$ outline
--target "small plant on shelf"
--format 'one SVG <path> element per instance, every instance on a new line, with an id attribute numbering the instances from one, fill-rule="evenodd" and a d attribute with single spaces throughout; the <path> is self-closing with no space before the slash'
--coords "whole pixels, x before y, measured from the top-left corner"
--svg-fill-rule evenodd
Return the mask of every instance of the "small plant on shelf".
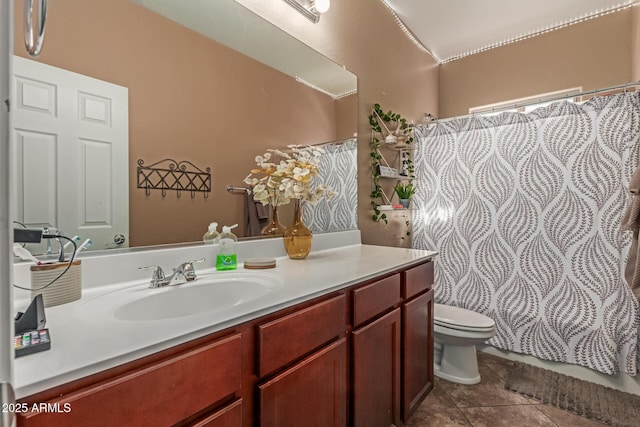
<path id="1" fill-rule="evenodd" d="M 401 200 L 409 200 L 416 191 L 416 188 L 414 187 L 412 182 L 398 182 L 394 187 L 395 192 Z"/>

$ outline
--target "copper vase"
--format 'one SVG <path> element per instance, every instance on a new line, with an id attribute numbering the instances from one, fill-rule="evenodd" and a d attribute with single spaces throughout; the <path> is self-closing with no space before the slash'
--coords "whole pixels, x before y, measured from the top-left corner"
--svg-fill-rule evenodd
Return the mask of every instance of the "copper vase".
<path id="1" fill-rule="evenodd" d="M 284 245 L 288 255 L 291 259 L 305 259 L 308 255 L 310 251 L 313 237 L 311 230 L 304 225 L 302 218 L 302 204 L 300 200 L 296 199 L 294 203 L 294 217 L 293 224 L 289 227 L 285 229 L 283 239 Z"/>
<path id="2" fill-rule="evenodd" d="M 268 224 L 261 230 L 261 236 L 281 236 L 284 234 L 285 228 L 279 221 L 278 212 L 278 206 L 271 205 L 271 211 L 270 220 Z"/>

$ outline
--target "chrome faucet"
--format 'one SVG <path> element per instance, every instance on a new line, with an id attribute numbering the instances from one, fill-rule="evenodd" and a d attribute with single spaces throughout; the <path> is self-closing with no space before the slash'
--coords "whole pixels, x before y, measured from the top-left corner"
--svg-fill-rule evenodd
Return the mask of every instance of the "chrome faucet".
<path id="1" fill-rule="evenodd" d="M 46 254 L 48 255 L 53 253 L 52 248 L 51 239 L 46 239 Z M 50 230 L 47 226 L 43 227 L 43 234 L 50 234 Z"/>
<path id="2" fill-rule="evenodd" d="M 189 282 L 196 280 L 197 276 L 195 270 L 194 263 L 202 262 L 206 260 L 203 258 L 201 259 L 185 262 L 176 268 L 173 268 L 173 274 L 167 277 L 161 267 L 157 265 L 143 267 L 139 267 L 139 269 L 153 269 L 152 277 L 150 283 L 149 288 L 158 288 L 183 284 Z"/>

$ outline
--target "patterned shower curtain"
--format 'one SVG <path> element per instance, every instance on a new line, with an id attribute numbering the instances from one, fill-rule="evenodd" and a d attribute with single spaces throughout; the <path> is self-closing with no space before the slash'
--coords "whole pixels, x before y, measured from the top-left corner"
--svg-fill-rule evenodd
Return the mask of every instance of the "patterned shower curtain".
<path id="1" fill-rule="evenodd" d="M 314 233 L 357 230 L 357 141 L 354 137 L 339 143 L 330 143 L 323 145 L 324 153 L 321 158 L 319 168 L 320 173 L 312 182 L 312 187 L 321 183 L 329 185 L 338 195 L 328 202 L 323 198 L 314 206 L 305 206 L 303 213 L 303 221 Z"/>
<path id="2" fill-rule="evenodd" d="M 620 222 L 629 200 L 627 193 L 628 181 L 639 161 L 640 94 L 622 93 L 617 95 L 596 97 L 582 104 L 558 102 L 526 114 L 504 113 L 494 116 L 468 116 L 416 128 L 415 164 L 417 193 L 415 200 L 413 243 L 414 248 L 437 250 L 440 254 L 436 266 L 436 301 L 477 311 L 495 319 L 498 334 L 488 342 L 493 346 L 550 360 L 578 364 L 609 374 L 623 371 L 635 376 L 638 365 L 639 310 L 637 302 L 624 281 L 624 267 L 630 244 L 630 234 L 620 232 Z"/>

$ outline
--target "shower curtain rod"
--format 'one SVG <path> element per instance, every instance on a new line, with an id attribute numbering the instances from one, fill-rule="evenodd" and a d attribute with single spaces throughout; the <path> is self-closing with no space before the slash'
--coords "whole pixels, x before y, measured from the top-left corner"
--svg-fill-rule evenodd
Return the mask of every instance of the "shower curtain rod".
<path id="1" fill-rule="evenodd" d="M 543 102 L 551 102 L 566 99 L 597 94 L 598 93 L 627 88 L 636 86 L 640 86 L 640 81 L 633 82 L 602 88 L 571 94 L 567 94 L 545 99 L 543 98 L 520 103 L 515 103 L 506 105 L 481 112 L 469 113 L 469 114 L 441 119 L 437 119 L 433 122 L 426 125 L 429 126 L 430 124 L 444 122 L 456 119 L 482 115 L 487 113 L 491 113 L 509 109 L 523 107 L 536 104 Z"/>
<path id="2" fill-rule="evenodd" d="M 352 136 L 354 137 L 351 137 L 339 140 L 322 142 L 318 143 L 310 144 L 307 145 L 311 146 L 320 146 L 325 145 L 332 144 L 336 146 L 342 145 L 347 142 L 356 138 L 356 136 Z"/>

